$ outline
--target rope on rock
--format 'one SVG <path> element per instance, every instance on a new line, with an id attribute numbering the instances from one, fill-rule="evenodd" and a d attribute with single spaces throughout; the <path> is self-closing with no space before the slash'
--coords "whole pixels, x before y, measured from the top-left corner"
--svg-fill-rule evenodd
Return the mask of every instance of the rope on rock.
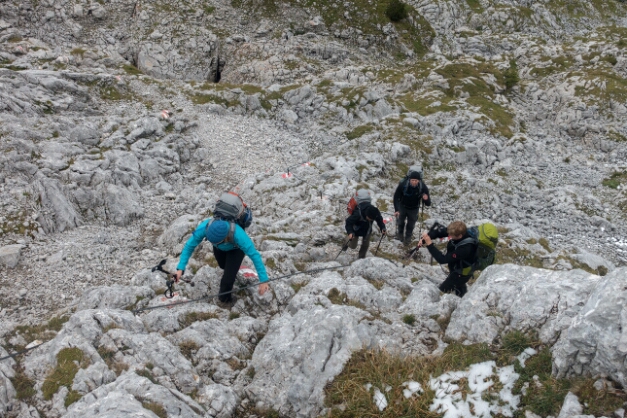
<path id="1" fill-rule="evenodd" d="M 303 271 L 273 278 L 265 282 L 259 282 L 246 286 L 232 289 L 231 291 L 210 295 L 199 298 L 183 301 L 143 308 L 138 309 L 131 311 L 135 314 L 162 308 L 169 308 L 180 305 L 212 299 L 224 295 L 256 287 L 263 283 L 267 283 L 287 278 L 300 274 L 312 274 L 327 270 L 341 269 L 349 266 L 346 265 L 341 265 L 339 266 L 327 267 Z"/>

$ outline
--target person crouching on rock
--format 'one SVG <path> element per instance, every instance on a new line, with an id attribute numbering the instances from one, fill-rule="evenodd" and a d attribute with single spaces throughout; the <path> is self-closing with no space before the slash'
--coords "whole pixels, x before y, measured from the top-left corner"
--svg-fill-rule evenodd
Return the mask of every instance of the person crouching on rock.
<path id="1" fill-rule="evenodd" d="M 359 258 L 365 258 L 370 242 L 372 231 L 372 224 L 375 220 L 382 234 L 386 235 L 386 228 L 379 210 L 368 202 L 365 202 L 358 205 L 350 216 L 345 220 L 345 229 L 348 235 L 349 243 L 349 247 L 354 250 L 357 246 L 359 236 L 363 237 L 361 246 L 359 250 Z"/>
<path id="2" fill-rule="evenodd" d="M 423 233 L 422 240 L 430 253 L 439 264 L 444 264 L 448 262 L 449 274 L 445 280 L 438 288 L 445 293 L 453 293 L 460 297 L 467 293 L 467 288 L 466 284 L 472 276 L 472 266 L 477 246 L 476 240 L 470 237 L 467 232 L 467 227 L 464 222 L 459 221 L 455 221 L 448 225 L 447 230 L 450 239 L 447 243 L 446 254 L 443 254 L 440 250 L 435 247 L 428 232 Z"/>
<path id="3" fill-rule="evenodd" d="M 235 279 L 244 257 L 248 256 L 252 261 L 259 277 L 260 284 L 258 290 L 259 294 L 263 295 L 268 289 L 268 276 L 261 255 L 256 249 L 253 242 L 242 227 L 236 223 L 224 220 L 209 218 L 200 223 L 186 243 L 181 254 L 176 274 L 176 282 L 180 279 L 192 254 L 197 246 L 205 239 L 212 243 L 214 256 L 220 268 L 224 270 L 220 285 L 220 295 L 217 304 L 220 308 L 229 309 L 236 303 L 236 298 L 230 293 L 233 289 Z"/>

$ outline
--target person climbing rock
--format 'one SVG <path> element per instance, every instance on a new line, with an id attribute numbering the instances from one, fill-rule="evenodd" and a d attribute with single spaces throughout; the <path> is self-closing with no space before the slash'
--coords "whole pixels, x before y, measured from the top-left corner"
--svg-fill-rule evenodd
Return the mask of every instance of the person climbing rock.
<path id="1" fill-rule="evenodd" d="M 359 258 L 365 258 L 370 242 L 372 231 L 372 225 L 375 220 L 382 234 L 387 234 L 385 225 L 379 209 L 372 205 L 369 198 L 357 199 L 362 202 L 354 206 L 351 214 L 347 218 L 345 222 L 345 229 L 348 235 L 349 243 L 349 247 L 354 250 L 357 246 L 359 237 L 362 237 L 362 243 L 359 252 Z M 363 194 L 368 192 L 362 189 L 357 192 L 356 196 Z"/>
<path id="2" fill-rule="evenodd" d="M 207 218 L 200 223 L 186 243 L 180 257 L 175 278 L 177 282 L 183 274 L 188 262 L 197 246 L 205 239 L 212 243 L 214 256 L 220 268 L 224 270 L 220 285 L 220 294 L 217 305 L 225 309 L 229 309 L 236 303 L 236 298 L 230 293 L 233 289 L 235 279 L 244 257 L 248 256 L 252 261 L 259 277 L 260 284 L 258 290 L 259 294 L 263 295 L 269 288 L 267 283 L 268 279 L 266 269 L 261 256 L 255 247 L 253 242 L 244 229 L 252 219 L 250 211 L 238 195 L 231 193 L 224 193 L 216 204 L 216 208 L 213 218 Z"/>
<path id="3" fill-rule="evenodd" d="M 421 171 L 415 170 L 410 170 L 407 176 L 399 182 L 393 198 L 395 213 L 397 220 L 397 239 L 407 245 L 411 242 L 413 231 L 418 218 L 419 211 L 421 203 L 427 206 L 431 206 L 431 201 L 428 187 L 422 180 L 422 175 Z"/>
<path id="4" fill-rule="evenodd" d="M 431 231 L 423 233 L 422 237 L 422 241 L 435 260 L 440 264 L 448 264 L 449 274 L 439 288 L 443 293 L 453 293 L 462 298 L 467 292 L 467 288 L 466 284 L 472 276 L 472 266 L 477 248 L 477 241 L 468 234 L 467 227 L 462 221 L 455 221 L 448 225 L 446 231 L 450 239 L 447 244 L 446 253 L 444 254 L 433 244 L 432 239 L 443 237 L 440 235 L 435 236 Z"/>

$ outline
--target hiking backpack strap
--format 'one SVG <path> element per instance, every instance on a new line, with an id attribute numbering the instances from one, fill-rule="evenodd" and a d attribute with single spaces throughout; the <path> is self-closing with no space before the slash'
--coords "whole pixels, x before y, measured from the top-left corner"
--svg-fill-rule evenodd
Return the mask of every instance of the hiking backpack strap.
<path id="1" fill-rule="evenodd" d="M 475 246 L 475 254 L 473 254 L 473 261 L 465 261 L 463 260 L 459 261 L 461 270 L 454 270 L 463 276 L 468 276 L 472 274 L 476 269 L 475 262 L 474 258 L 476 253 L 478 244 L 478 240 L 472 237 L 468 237 L 463 239 L 456 244 L 452 243 L 455 252 L 460 247 L 466 245 L 471 244 Z"/>
<path id="2" fill-rule="evenodd" d="M 408 193 L 410 181 L 410 177 L 407 177 L 403 180 L 402 181 L 404 185 L 403 188 L 403 195 L 406 196 L 412 196 L 415 194 L 413 193 Z M 421 179 L 419 183 L 418 194 L 420 196 L 422 196 L 423 184 L 422 180 Z"/>

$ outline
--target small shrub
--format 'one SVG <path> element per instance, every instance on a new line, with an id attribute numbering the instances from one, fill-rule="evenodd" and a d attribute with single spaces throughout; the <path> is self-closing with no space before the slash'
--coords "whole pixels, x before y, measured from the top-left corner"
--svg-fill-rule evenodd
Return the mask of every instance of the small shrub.
<path id="1" fill-rule="evenodd" d="M 181 354 L 185 356 L 187 358 L 191 360 L 192 358 L 192 352 L 196 351 L 200 348 L 196 342 L 189 340 L 187 340 L 180 343 L 179 346 Z"/>
<path id="2" fill-rule="evenodd" d="M 168 418 L 168 416 L 167 412 L 163 406 L 157 403 L 145 401 L 143 401 L 142 404 L 143 408 L 144 408 L 151 411 L 160 418 Z"/>
<path id="3" fill-rule="evenodd" d="M 414 315 L 412 314 L 405 314 L 402 319 L 404 323 L 409 325 L 412 326 L 416 321 L 416 319 Z"/>
<path id="4" fill-rule="evenodd" d="M 135 373 L 139 376 L 145 377 L 153 383 L 155 384 L 159 384 L 158 383 L 151 372 L 149 370 L 145 369 L 140 369 L 142 370 L 136 370 Z"/>
<path id="5" fill-rule="evenodd" d="M 16 392 L 16 398 L 22 401 L 26 401 L 32 398 L 36 393 L 34 388 L 35 382 L 28 377 L 25 373 L 23 368 L 18 364 L 15 370 L 15 376 L 10 379 Z"/>
<path id="6" fill-rule="evenodd" d="M 518 85 L 519 79 L 518 70 L 516 61 L 513 58 L 510 62 L 510 68 L 504 72 L 505 84 L 507 90 L 511 90 L 517 83 Z"/>
<path id="7" fill-rule="evenodd" d="M 407 18 L 408 14 L 408 8 L 406 4 L 399 0 L 391 0 L 387 7 L 385 11 L 386 16 L 393 22 L 397 22 Z"/>
<path id="8" fill-rule="evenodd" d="M 329 290 L 329 292 L 327 296 L 330 301 L 334 304 L 343 304 L 344 301 L 346 297 L 346 295 L 338 290 L 337 288 L 333 288 Z"/>

